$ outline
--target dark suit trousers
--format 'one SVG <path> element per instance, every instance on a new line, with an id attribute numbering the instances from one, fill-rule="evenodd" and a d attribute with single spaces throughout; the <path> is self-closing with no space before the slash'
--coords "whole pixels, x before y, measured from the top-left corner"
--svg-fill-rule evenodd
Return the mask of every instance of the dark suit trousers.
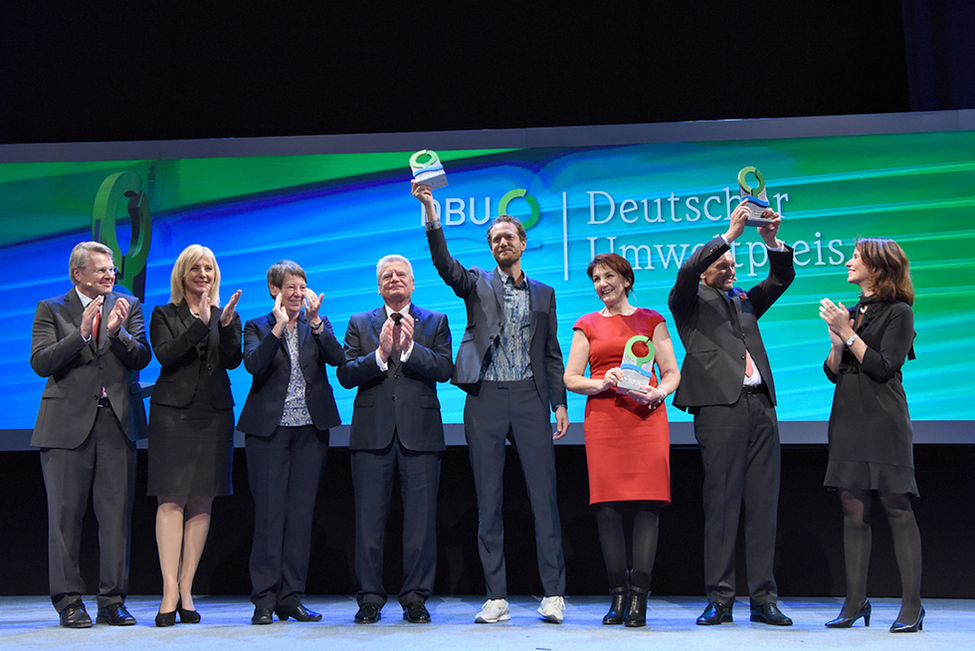
<path id="1" fill-rule="evenodd" d="M 316 429 L 313 425 L 297 427 L 277 427 L 269 439 L 246 434 L 245 447 L 249 482 L 255 505 L 254 535 L 250 563 L 252 590 L 251 600 L 256 606 L 271 609 L 296 607 L 299 603 L 307 581 L 314 509 L 320 480 L 327 457 L 329 432 Z"/>
<path id="2" fill-rule="evenodd" d="M 503 473 L 506 455 L 505 440 L 510 439 L 520 459 L 534 522 L 539 573 L 545 596 L 560 596 L 565 594 L 565 572 L 557 498 L 555 463 L 550 412 L 540 399 L 531 380 L 516 382 L 482 382 L 478 395 L 467 395 L 464 416 L 465 430 L 476 490 L 479 516 L 478 545 L 489 599 L 507 598 L 502 506 L 503 500 Z"/>
<path id="3" fill-rule="evenodd" d="M 425 601 L 431 594 L 434 586 L 437 558 L 436 533 L 436 513 L 439 484 L 441 454 L 437 452 L 419 452 L 407 450 L 395 434 L 392 443 L 381 451 L 355 450 L 350 454 L 355 497 L 355 567 L 359 588 L 357 599 L 360 606 L 366 603 L 377 603 L 380 608 L 386 603 L 387 595 L 383 585 L 385 528 L 388 518 L 395 469 L 398 465 L 404 514 L 403 531 L 403 560 L 404 574 L 398 601 L 404 606 L 415 601 Z"/>
<path id="4" fill-rule="evenodd" d="M 131 516 L 134 493 L 136 462 L 135 444 L 124 433 L 111 407 L 98 408 L 94 425 L 87 439 L 76 449 L 41 448 L 40 456 L 48 503 L 49 582 L 53 605 L 59 612 L 85 593 L 85 585 L 79 570 L 79 560 L 83 517 L 87 510 L 89 492 L 91 496 L 99 530 L 99 580 L 97 603 L 99 608 L 124 602 L 128 589 Z"/>
<path id="5" fill-rule="evenodd" d="M 777 588 L 773 574 L 780 473 L 780 445 L 775 411 L 766 393 L 752 394 L 743 394 L 738 402 L 732 405 L 700 407 L 694 417 L 695 434 L 701 449 L 705 475 L 703 493 L 705 517 L 704 566 L 706 590 L 709 601 L 731 606 L 735 598 L 735 551 L 741 508 L 744 503 L 744 528 L 749 594 L 753 605 L 777 601 Z"/>

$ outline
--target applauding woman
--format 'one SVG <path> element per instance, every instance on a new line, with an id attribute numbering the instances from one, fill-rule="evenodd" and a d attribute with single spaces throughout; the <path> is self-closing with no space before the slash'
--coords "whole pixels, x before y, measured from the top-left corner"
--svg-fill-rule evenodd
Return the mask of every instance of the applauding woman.
<path id="1" fill-rule="evenodd" d="M 231 475 L 234 425 L 233 402 L 227 370 L 236 368 L 242 360 L 240 319 L 234 310 L 242 292 L 236 291 L 223 308 L 219 307 L 220 272 L 213 251 L 201 245 L 190 245 L 178 256 L 171 275 L 171 303 L 154 308 L 150 324 L 150 340 L 161 370 L 151 398 L 148 458 L 148 494 L 158 497 L 156 533 L 163 583 L 163 597 L 155 622 L 157 626 L 173 626 L 178 610 L 181 623 L 196 623 L 201 620 L 193 605 L 192 584 L 208 534 L 213 496 L 232 494 Z"/>
<path id="2" fill-rule="evenodd" d="M 635 280 L 630 262 L 616 254 L 599 254 L 586 270 L 604 307 L 599 311 L 582 316 L 575 324 L 572 344 L 564 375 L 566 389 L 588 396 L 584 422 L 591 504 L 595 506 L 599 535 L 613 599 L 603 623 L 637 627 L 646 625 L 646 603 L 657 544 L 659 507 L 670 503 L 669 430 L 664 399 L 678 387 L 680 376 L 671 340 L 662 315 L 652 310 L 633 307 L 627 300 Z M 624 379 L 624 351 L 629 351 L 642 360 L 635 387 L 625 389 L 618 384 Z M 624 517 L 632 518 L 632 564 L 628 564 Z M 659 381 L 652 369 L 653 362 L 659 371 Z M 591 370 L 588 379 L 584 374 L 587 364 Z"/>
<path id="3" fill-rule="evenodd" d="M 237 427 L 245 434 L 248 474 L 256 512 L 250 564 L 254 610 L 252 625 L 271 624 L 273 611 L 283 620 L 320 621 L 321 615 L 305 608 L 301 601 L 307 578 L 315 502 L 329 444 L 329 429 L 341 423 L 326 372 L 326 364 L 336 366 L 344 360 L 343 347 L 336 339 L 328 319 L 319 312 L 323 295 L 317 295 L 306 286 L 307 280 L 304 270 L 297 263 L 285 259 L 271 266 L 267 273 L 269 292 L 275 303 L 270 314 L 246 322 L 244 340 L 244 365 L 254 378 Z"/>
<path id="4" fill-rule="evenodd" d="M 832 628 L 846 628 L 862 617 L 868 626 L 872 608 L 865 594 L 872 537 L 870 519 L 872 492 L 877 492 L 889 523 L 902 584 L 902 605 L 890 632 L 913 632 L 922 629 L 924 614 L 920 599 L 921 542 L 910 498 L 918 494 L 914 473 L 912 428 L 905 394 L 901 381 L 901 368 L 906 358 L 913 358 L 914 323 L 912 307 L 914 296 L 907 256 L 898 244 L 888 239 L 871 238 L 859 240 L 848 263 L 848 281 L 861 287 L 860 301 L 851 309 L 823 298 L 819 315 L 827 323 L 831 349 L 824 366 L 827 377 L 836 385 L 829 425 L 829 461 L 824 485 L 838 489 L 844 516 L 844 543 L 846 570 L 846 598 L 839 616 L 825 625 Z"/>

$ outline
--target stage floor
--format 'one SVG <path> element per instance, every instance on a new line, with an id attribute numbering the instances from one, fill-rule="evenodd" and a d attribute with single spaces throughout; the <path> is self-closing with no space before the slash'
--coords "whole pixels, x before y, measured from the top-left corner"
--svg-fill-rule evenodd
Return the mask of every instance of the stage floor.
<path id="1" fill-rule="evenodd" d="M 760 649 L 764 651 L 807 649 L 856 649 L 862 651 L 907 648 L 917 651 L 973 648 L 975 637 L 975 601 L 939 599 L 925 600 L 926 618 L 921 633 L 894 635 L 887 631 L 898 611 L 897 599 L 873 599 L 872 627 L 865 628 L 861 619 L 853 629 L 827 630 L 822 623 L 836 616 L 842 600 L 830 598 L 782 599 L 779 607 L 796 622 L 792 627 L 779 628 L 750 622 L 747 599 L 736 602 L 734 623 L 702 628 L 694 623 L 706 604 L 699 598 L 650 597 L 647 627 L 638 629 L 600 625 L 608 604 L 608 596 L 569 596 L 563 625 L 543 623 L 535 612 L 537 597 L 511 597 L 511 621 L 487 625 L 474 624 L 473 619 L 484 599 L 480 597 L 433 597 L 428 603 L 433 622 L 421 626 L 403 621 L 399 604 L 392 600 L 383 610 L 384 620 L 372 625 L 355 625 L 352 620 L 357 608 L 353 597 L 307 596 L 303 603 L 324 615 L 320 623 L 276 622 L 268 626 L 252 626 L 249 622 L 253 609 L 246 597 L 198 596 L 196 605 L 203 623 L 162 629 L 152 626 L 159 597 L 131 596 L 125 603 L 139 623 L 131 628 L 96 625 L 90 629 L 68 630 L 57 627 L 57 616 L 47 597 L 26 597 L 0 597 L 0 649 L 76 649 L 101 648 L 207 650 L 253 649 L 265 651 L 312 648 L 329 649 L 436 651 L 603 649 L 618 651 L 648 648 L 712 651 L 716 648 Z M 96 611 L 94 597 L 85 600 L 93 619 Z"/>

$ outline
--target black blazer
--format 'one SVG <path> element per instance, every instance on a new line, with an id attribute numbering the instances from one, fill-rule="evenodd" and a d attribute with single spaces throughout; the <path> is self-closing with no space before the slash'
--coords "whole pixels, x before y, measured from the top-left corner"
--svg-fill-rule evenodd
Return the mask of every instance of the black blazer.
<path id="1" fill-rule="evenodd" d="M 276 319 L 272 313 L 246 322 L 244 330 L 244 366 L 253 376 L 252 385 L 238 421 L 237 429 L 248 434 L 266 438 L 271 436 L 280 423 L 291 372 L 291 363 L 283 336 L 280 340 L 272 332 Z M 303 312 L 297 321 L 299 362 L 305 381 L 305 401 L 314 425 L 318 430 L 327 430 L 342 423 L 340 418 L 326 371 L 326 363 L 337 367 L 343 360 L 342 346 L 336 339 L 328 319 L 322 314 L 323 327 L 319 334 L 314 334 Z"/>
<path id="2" fill-rule="evenodd" d="M 677 279 L 669 297 L 669 305 L 685 350 L 685 356 L 681 370 L 681 383 L 674 395 L 673 404 L 683 410 L 700 406 L 733 404 L 739 399 L 745 372 L 745 352 L 747 348 L 767 387 L 772 405 L 776 404 L 773 377 L 758 326 L 758 320 L 784 292 L 794 279 L 793 252 L 789 247 L 780 252 L 768 251 L 770 269 L 768 277 L 746 292 L 735 287 L 729 294 L 700 282 L 700 276 L 707 268 L 730 248 L 719 235 L 692 254 L 678 271 Z"/>
<path id="3" fill-rule="evenodd" d="M 454 367 L 453 382 L 469 393 L 477 393 L 484 356 L 499 334 L 503 320 L 503 286 L 496 269 L 489 271 L 476 267 L 468 269 L 449 254 L 442 227 L 426 230 L 434 265 L 443 279 L 466 304 L 468 321 L 458 352 Z M 553 411 L 559 406 L 566 406 L 566 391 L 564 386 L 562 353 L 557 337 L 557 321 L 554 288 L 529 278 L 531 318 L 530 343 L 530 358 L 535 387 L 543 403 L 549 405 Z"/>
<path id="4" fill-rule="evenodd" d="M 216 409 L 227 409 L 234 405 L 227 371 L 236 368 L 242 360 L 241 343 L 241 323 L 239 315 L 235 313 L 232 323 L 227 327 L 220 326 L 221 308 L 212 307 L 209 325 L 193 316 L 185 301 L 177 305 L 171 303 L 154 308 L 150 323 L 150 341 L 161 368 L 149 404 L 183 407 L 191 403 L 196 392 L 202 364 L 206 364 L 211 406 Z M 200 354 L 196 345 L 207 339 L 207 347 L 205 360 Z"/>
<path id="5" fill-rule="evenodd" d="M 91 431 L 97 413 L 100 390 L 103 386 L 124 433 L 132 440 L 146 437 L 146 423 L 138 372 L 149 363 L 151 355 L 145 333 L 144 317 L 138 298 L 113 292 L 104 297 L 97 347 L 94 339 L 86 343 L 79 333 L 84 310 L 76 290 L 72 289 L 66 294 L 39 302 L 34 316 L 30 362 L 32 368 L 39 376 L 48 378 L 42 397 L 31 443 L 35 447 L 72 449 L 83 443 Z M 107 335 L 107 319 L 117 300 L 127 300 L 131 306 L 116 338 Z"/>
<path id="6" fill-rule="evenodd" d="M 382 326 L 387 318 L 385 307 L 354 315 L 350 319 L 345 338 L 345 360 L 338 370 L 339 381 L 346 388 L 357 387 L 350 437 L 349 450 L 383 450 L 392 440 L 394 430 L 406 449 L 422 452 L 437 452 L 445 449 L 441 412 L 435 383 L 448 381 L 453 370 L 451 336 L 446 315 L 410 305 L 410 313 L 414 320 L 414 348 L 406 363 L 392 366 L 393 374 L 381 370 L 376 361 L 375 352 L 379 347 L 379 337 Z"/>

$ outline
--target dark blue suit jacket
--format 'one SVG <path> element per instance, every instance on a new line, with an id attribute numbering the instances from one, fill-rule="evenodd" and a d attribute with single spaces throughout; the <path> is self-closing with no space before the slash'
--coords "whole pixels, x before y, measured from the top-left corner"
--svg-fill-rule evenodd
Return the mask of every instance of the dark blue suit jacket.
<path id="1" fill-rule="evenodd" d="M 345 360 L 338 370 L 339 381 L 346 388 L 357 387 L 350 437 L 349 450 L 383 450 L 392 440 L 394 429 L 402 444 L 409 450 L 423 452 L 439 452 L 445 449 L 441 412 L 435 383 L 449 381 L 453 369 L 451 336 L 446 315 L 410 305 L 410 313 L 414 320 L 414 346 L 410 357 L 405 363 L 392 367 L 392 374 L 381 370 L 375 359 L 381 328 L 387 318 L 385 306 L 350 317 L 345 340 Z"/>
<path id="2" fill-rule="evenodd" d="M 468 321 L 458 352 L 454 369 L 453 382 L 469 393 L 477 393 L 484 356 L 499 335 L 504 316 L 503 286 L 496 270 L 489 271 L 476 267 L 468 269 L 449 254 L 442 227 L 426 231 L 433 261 L 442 278 L 466 304 Z M 530 359 L 535 387 L 543 404 L 549 404 L 552 410 L 561 405 L 567 405 L 563 376 L 564 369 L 561 349 L 557 337 L 557 323 L 555 293 L 553 288 L 529 278 L 531 317 L 530 344 Z"/>
<path id="3" fill-rule="evenodd" d="M 280 423 L 291 372 L 291 364 L 284 339 L 279 339 L 271 332 L 276 320 L 272 314 L 247 321 L 244 330 L 244 366 L 253 376 L 252 385 L 238 421 L 237 429 L 245 433 L 266 438 L 271 436 Z M 320 430 L 328 430 L 342 423 L 340 418 L 326 371 L 326 363 L 337 367 L 343 360 L 342 347 L 334 336 L 331 324 L 324 315 L 320 315 L 324 325 L 319 334 L 314 334 L 303 313 L 298 317 L 299 359 L 306 385 L 305 398 L 309 413 L 316 428 Z"/>

